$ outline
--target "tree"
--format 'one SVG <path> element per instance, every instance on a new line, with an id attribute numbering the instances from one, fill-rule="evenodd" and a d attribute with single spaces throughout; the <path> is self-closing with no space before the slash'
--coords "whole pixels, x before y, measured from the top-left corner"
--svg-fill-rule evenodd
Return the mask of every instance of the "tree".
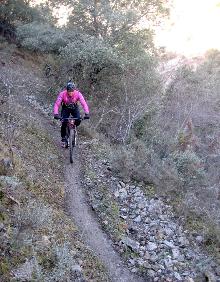
<path id="1" fill-rule="evenodd" d="M 45 5 L 43 10 L 42 8 L 44 7 L 40 6 L 32 7 L 30 6 L 31 2 L 30 0 L 3 0 L 1 4 L 0 15 L 0 34 L 3 36 L 7 37 L 8 39 L 17 37 L 16 36 L 16 32 L 15 31 L 16 27 L 20 25 L 21 24 L 25 24 L 30 23 L 34 21 L 42 21 L 46 18 L 44 18 L 45 13 L 47 13 L 47 20 L 51 18 L 49 15 L 48 10 L 46 6 Z"/>
<path id="2" fill-rule="evenodd" d="M 124 142 L 128 139 L 132 125 L 147 109 L 154 99 L 153 96 L 158 93 L 159 81 L 155 73 L 155 61 L 153 57 L 154 50 L 153 35 L 150 29 L 140 30 L 138 27 L 139 22 L 145 18 L 149 22 L 154 22 L 159 18 L 167 14 L 167 9 L 164 7 L 165 1 L 143 1 L 91 0 L 82 0 L 78 1 L 69 1 L 72 12 L 67 26 L 67 30 L 74 30 L 80 35 L 73 37 L 72 43 L 61 49 L 61 64 L 64 66 L 71 65 L 73 79 L 77 81 L 83 90 L 88 93 L 93 104 L 98 110 L 97 120 L 96 124 L 107 134 L 106 127 L 111 134 L 116 139 Z M 110 119 L 103 118 L 107 115 L 110 115 Z M 107 106 L 102 107 L 103 103 Z M 113 122 L 109 123 L 112 118 Z M 153 81 L 154 77 L 156 82 Z"/>
<path id="3" fill-rule="evenodd" d="M 118 38 L 126 32 L 133 31 L 141 20 L 145 19 L 149 22 L 155 22 L 159 18 L 167 14 L 169 12 L 165 7 L 166 0 L 138 0 L 140 1 L 128 0 L 121 1 L 115 0 L 81 0 L 79 1 L 70 1 L 71 5 L 73 9 L 69 21 L 69 25 L 70 27 L 74 26 L 83 32 L 97 37 L 108 38 L 116 43 Z"/>

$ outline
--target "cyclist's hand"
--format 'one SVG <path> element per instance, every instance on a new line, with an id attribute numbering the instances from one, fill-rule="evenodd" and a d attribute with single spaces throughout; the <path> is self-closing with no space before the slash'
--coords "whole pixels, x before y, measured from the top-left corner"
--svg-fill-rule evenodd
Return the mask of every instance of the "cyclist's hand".
<path id="1" fill-rule="evenodd" d="M 88 113 L 85 113 L 84 119 L 89 119 L 90 117 Z"/>
<path id="2" fill-rule="evenodd" d="M 54 114 L 54 119 L 58 119 L 57 120 L 61 119 L 60 115 L 58 114 Z"/>

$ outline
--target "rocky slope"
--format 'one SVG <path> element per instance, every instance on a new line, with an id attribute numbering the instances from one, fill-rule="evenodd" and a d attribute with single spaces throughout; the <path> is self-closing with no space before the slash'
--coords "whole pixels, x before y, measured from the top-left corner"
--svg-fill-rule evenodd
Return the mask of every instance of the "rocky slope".
<path id="1" fill-rule="evenodd" d="M 123 182 L 115 175 L 111 166 L 108 153 L 112 149 L 107 145 L 103 145 L 100 140 L 96 139 L 89 142 L 90 146 L 82 146 L 82 150 L 84 155 L 84 163 L 87 164 L 84 175 L 90 204 L 96 212 L 104 228 L 115 243 L 115 248 L 124 258 L 132 272 L 139 273 L 149 281 L 220 281 L 220 272 L 219 261 L 217 261 L 209 254 L 202 249 L 202 245 L 205 239 L 204 235 L 196 231 L 190 232 L 183 227 L 184 218 L 177 217 L 173 208 L 170 204 L 169 199 L 156 196 L 153 186 L 147 186 L 142 183 Z"/>

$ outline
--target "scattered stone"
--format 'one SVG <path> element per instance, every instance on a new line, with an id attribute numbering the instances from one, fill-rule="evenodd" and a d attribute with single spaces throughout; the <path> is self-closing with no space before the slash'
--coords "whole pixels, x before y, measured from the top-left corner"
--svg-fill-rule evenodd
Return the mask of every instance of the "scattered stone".
<path id="1" fill-rule="evenodd" d="M 204 240 L 203 236 L 196 236 L 196 238 L 195 238 L 198 243 L 201 244 Z"/>
<path id="2" fill-rule="evenodd" d="M 121 200 L 125 199 L 127 197 L 127 193 L 128 194 L 126 189 L 124 188 L 123 188 L 119 190 L 119 196 Z"/>
<path id="3" fill-rule="evenodd" d="M 6 231 L 5 227 L 3 223 L 0 223 L 0 233 L 2 231 Z"/>
<path id="4" fill-rule="evenodd" d="M 133 234 L 137 234 L 139 230 L 134 226 L 129 226 L 128 229 L 129 233 Z"/>
<path id="5" fill-rule="evenodd" d="M 128 261 L 131 265 L 135 265 L 135 260 L 133 259 L 129 259 Z"/>
<path id="6" fill-rule="evenodd" d="M 140 243 L 136 241 L 131 239 L 128 237 L 123 237 L 121 241 L 123 243 L 127 246 L 131 248 L 132 250 L 137 251 L 139 249 L 140 245 Z"/>
<path id="7" fill-rule="evenodd" d="M 81 273 L 82 271 L 82 270 L 81 266 L 77 264 L 78 265 L 74 265 L 71 267 L 72 271 Z"/>
<path id="8" fill-rule="evenodd" d="M 120 186 L 123 188 L 127 185 L 122 181 L 119 181 Z"/>
<path id="9" fill-rule="evenodd" d="M 148 252 L 149 251 L 152 251 L 157 249 L 157 245 L 155 243 L 149 242 L 146 247 L 147 247 Z"/>
<path id="10" fill-rule="evenodd" d="M 147 273 L 150 277 L 154 277 L 156 273 L 154 272 L 156 271 L 150 269 L 150 271 L 149 269 Z"/>
<path id="11" fill-rule="evenodd" d="M 127 216 L 125 215 L 121 215 L 119 216 L 123 219 L 127 219 Z"/>
<path id="12" fill-rule="evenodd" d="M 137 262 L 139 266 L 143 266 L 145 262 L 142 258 L 138 259 L 137 258 Z"/>
<path id="13" fill-rule="evenodd" d="M 125 213 L 129 210 L 127 208 L 121 208 L 120 211 Z"/>
<path id="14" fill-rule="evenodd" d="M 178 259 L 179 255 L 180 257 L 180 253 L 179 249 L 175 248 L 172 249 L 172 254 L 174 259 Z"/>
<path id="15" fill-rule="evenodd" d="M 188 277 L 187 279 L 186 277 L 186 282 L 194 282 L 194 280 L 192 278 Z"/>
<path id="16" fill-rule="evenodd" d="M 169 228 L 165 228 L 165 230 L 164 230 L 166 235 L 168 236 L 172 236 L 174 233 L 174 231 Z"/>
<path id="17" fill-rule="evenodd" d="M 182 280 L 180 274 L 176 272 L 174 272 L 174 276 L 178 281 Z"/>
<path id="18" fill-rule="evenodd" d="M 132 268 L 131 271 L 133 273 L 137 273 L 138 271 L 138 269 L 136 268 Z"/>
<path id="19" fill-rule="evenodd" d="M 178 241 L 179 241 L 180 246 L 183 247 L 187 246 L 189 243 L 189 242 L 186 238 L 182 237 L 179 237 Z"/>
<path id="20" fill-rule="evenodd" d="M 155 253 L 155 255 L 150 256 L 149 260 L 152 262 L 156 262 L 158 258 L 158 257 Z"/>
<path id="21" fill-rule="evenodd" d="M 166 268 L 171 268 L 169 267 L 173 266 L 173 262 L 170 257 L 166 257 L 168 258 L 164 259 L 164 264 Z"/>
<path id="22" fill-rule="evenodd" d="M 173 243 L 166 240 L 164 240 L 163 243 L 167 246 L 171 248 L 175 248 L 175 245 Z"/>
<path id="23" fill-rule="evenodd" d="M 141 221 L 141 216 L 139 214 L 134 220 L 135 222 L 140 223 Z"/>
<path id="24" fill-rule="evenodd" d="M 147 261 L 148 259 L 149 261 L 150 255 L 147 250 L 144 255 L 144 257 Z"/>

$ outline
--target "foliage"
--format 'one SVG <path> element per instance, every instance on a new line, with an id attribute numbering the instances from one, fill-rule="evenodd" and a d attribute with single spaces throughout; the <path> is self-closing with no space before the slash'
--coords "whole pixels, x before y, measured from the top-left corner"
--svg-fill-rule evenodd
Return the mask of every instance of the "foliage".
<path id="1" fill-rule="evenodd" d="M 100 1 L 92 0 L 93 1 L 86 0 L 82 0 L 74 3 L 73 10 L 69 22 L 69 26 L 75 26 L 84 33 L 96 36 L 97 37 L 108 38 L 116 42 L 119 37 L 126 32 L 130 31 L 138 24 L 141 19 L 145 18 L 149 21 L 158 19 L 160 16 L 164 16 L 167 12 L 165 5 L 166 1 L 157 1 L 159 0 L 147 1 L 142 0 L 140 1 L 130 1 L 132 0 L 120 1 L 104 0 Z"/>
<path id="2" fill-rule="evenodd" d="M 140 153 L 134 165 L 135 171 L 140 159 L 141 161 L 145 154 L 147 174 L 142 172 L 142 178 L 148 177 L 149 181 L 156 183 L 162 194 L 165 190 L 169 191 L 171 187 L 175 194 L 181 195 L 185 206 L 195 211 L 199 214 L 207 217 L 213 222 L 217 223 L 219 219 L 216 215 L 216 209 L 219 210 L 218 201 L 218 195 L 220 190 L 219 183 L 219 176 L 217 167 L 220 165 L 220 158 L 218 157 L 220 150 L 219 130 L 220 126 L 218 115 L 220 102 L 219 98 L 220 84 L 218 79 L 220 68 L 219 51 L 211 50 L 206 55 L 203 62 L 200 60 L 196 68 L 188 65 L 182 66 L 174 70 L 172 75 L 173 79 L 165 89 L 165 93 L 161 98 L 157 110 L 153 111 L 136 121 L 132 132 L 136 138 L 131 138 L 131 147 L 134 147 L 133 140 L 137 138 L 145 144 L 148 155 L 144 153 Z M 141 177 L 135 172 L 134 177 L 138 179 Z"/>
<path id="3" fill-rule="evenodd" d="M 33 51 L 39 51 L 45 53 L 51 52 L 56 53 L 58 53 L 59 49 L 67 44 L 68 40 L 69 42 L 71 38 L 71 36 L 64 33 L 60 30 L 48 24 L 42 23 L 33 22 L 28 24 L 22 25 L 17 28 L 17 33 L 18 39 L 21 45 L 27 49 Z"/>
<path id="4" fill-rule="evenodd" d="M 39 15 L 35 9 L 31 7 L 30 8 L 29 2 L 31 1 L 19 0 L 3 0 L 3 3 L 1 4 L 0 17 L 0 21 L 3 23 L 13 24 L 19 22 L 30 22 L 39 17 Z"/>
<path id="5" fill-rule="evenodd" d="M 74 74 L 73 74 L 78 81 L 81 76 L 84 81 L 91 84 L 97 81 L 100 77 L 100 73 L 103 72 L 107 75 L 117 70 L 123 68 L 123 65 L 116 51 L 108 44 L 101 39 L 96 38 L 92 36 L 84 35 L 77 35 L 79 36 L 65 47 L 60 49 L 60 55 L 63 65 L 67 65 L 74 70 Z"/>
<path id="6" fill-rule="evenodd" d="M 38 5 L 34 7 L 30 5 L 32 1 L 28 0 L 3 0 L 1 5 L 0 16 L 0 34 L 9 40 L 9 41 L 16 42 L 16 27 L 25 24 L 30 23 L 34 21 L 39 22 L 44 22 L 46 21 L 52 23 L 52 12 L 47 4 Z"/>
<path id="7" fill-rule="evenodd" d="M 56 84 L 50 89 L 56 89 L 65 84 L 68 78 L 72 78 L 78 85 L 82 92 L 88 93 L 88 97 L 91 101 L 92 107 L 99 108 L 98 112 L 94 116 L 95 128 L 106 133 L 115 140 L 124 143 L 129 139 L 131 128 L 136 120 L 156 107 L 156 102 L 160 89 L 160 83 L 155 71 L 155 66 L 153 36 L 150 29 L 138 29 L 139 22 L 145 18 L 152 23 L 168 13 L 164 1 L 155 0 L 151 1 L 94 1 L 82 0 L 66 3 L 71 13 L 67 27 L 61 30 L 49 24 L 32 22 L 19 27 L 17 31 L 19 43 L 24 47 L 32 51 L 58 54 L 56 69 L 52 71 L 53 77 L 49 77 L 50 85 Z M 106 120 L 106 115 L 110 115 L 110 119 Z M 56 1 L 50 4 L 58 5 Z M 103 103 L 107 108 L 103 107 Z"/>
<path id="8" fill-rule="evenodd" d="M 196 152 L 190 152 L 192 151 L 188 150 L 184 152 L 174 152 L 172 155 L 173 160 L 178 171 L 180 178 L 184 179 L 185 184 L 190 185 L 194 184 L 195 182 L 198 184 L 200 178 L 203 178 L 205 175 L 204 168 L 199 157 L 194 153 Z"/>

